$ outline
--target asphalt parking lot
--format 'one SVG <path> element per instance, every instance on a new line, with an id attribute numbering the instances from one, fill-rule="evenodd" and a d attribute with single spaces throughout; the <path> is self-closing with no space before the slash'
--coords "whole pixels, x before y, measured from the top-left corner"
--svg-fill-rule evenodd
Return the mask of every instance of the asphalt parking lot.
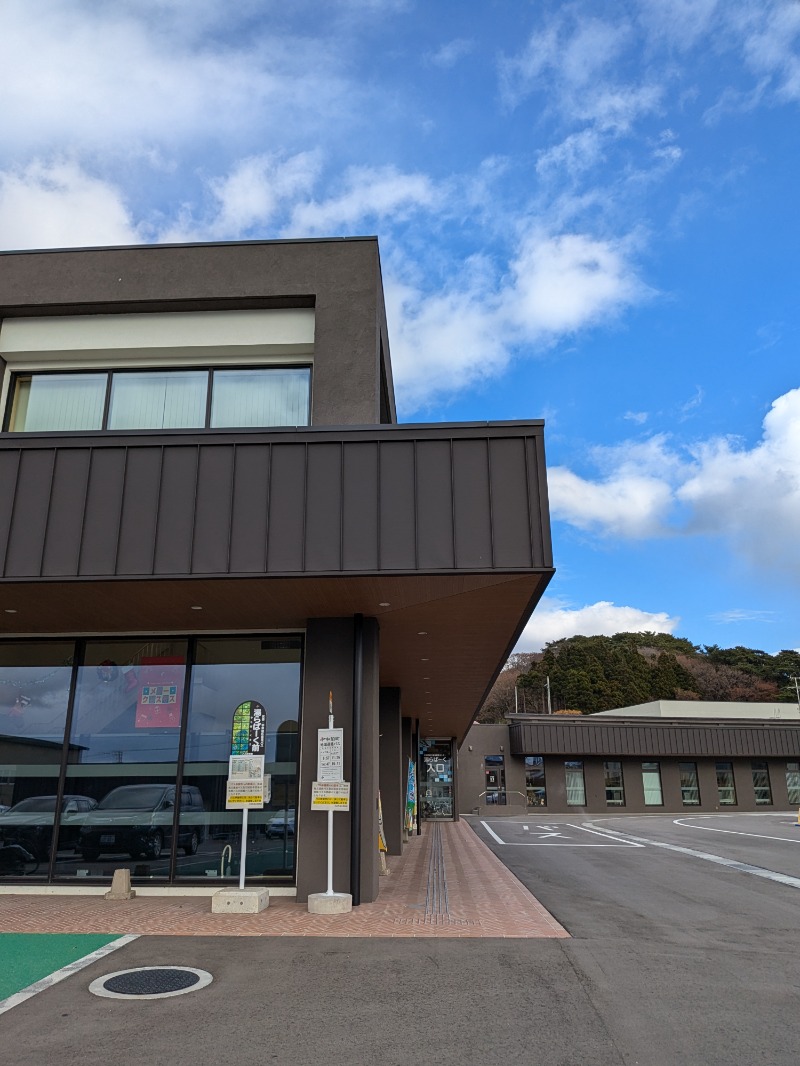
<path id="1" fill-rule="evenodd" d="M 35 1066 L 53 1060 L 64 1066 L 127 1066 L 144 1061 L 175 1066 L 252 1058 L 288 1066 L 357 1063 L 400 1066 L 416 1060 L 451 1066 L 535 1063 L 539 1066 L 736 1066 L 796 1064 L 800 1039 L 800 920 L 800 833 L 794 812 L 763 815 L 469 819 L 476 833 L 570 932 L 572 939 L 395 940 L 142 936 L 0 1017 L 0 1036 L 15 1066 Z M 133 966 L 185 966 L 207 969 L 215 980 L 205 988 L 172 999 L 134 1002 L 97 999 L 88 984 L 102 975 Z"/>

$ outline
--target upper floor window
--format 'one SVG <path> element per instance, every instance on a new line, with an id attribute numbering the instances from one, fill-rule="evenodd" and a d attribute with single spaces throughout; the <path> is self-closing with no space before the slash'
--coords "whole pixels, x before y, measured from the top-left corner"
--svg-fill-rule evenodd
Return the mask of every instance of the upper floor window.
<path id="1" fill-rule="evenodd" d="M 310 367 L 265 367 L 233 369 L 152 370 L 16 374 L 6 428 L 12 432 L 42 432 L 112 430 L 141 430 L 264 427 L 308 425 L 310 421 Z"/>

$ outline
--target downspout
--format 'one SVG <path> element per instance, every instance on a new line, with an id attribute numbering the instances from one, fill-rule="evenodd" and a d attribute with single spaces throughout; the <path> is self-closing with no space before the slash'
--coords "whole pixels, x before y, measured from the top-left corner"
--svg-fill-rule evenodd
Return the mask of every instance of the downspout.
<path id="1" fill-rule="evenodd" d="M 354 614 L 353 680 L 352 753 L 350 871 L 350 884 L 353 906 L 360 906 L 361 866 L 361 821 L 362 765 L 363 686 L 363 614 Z"/>

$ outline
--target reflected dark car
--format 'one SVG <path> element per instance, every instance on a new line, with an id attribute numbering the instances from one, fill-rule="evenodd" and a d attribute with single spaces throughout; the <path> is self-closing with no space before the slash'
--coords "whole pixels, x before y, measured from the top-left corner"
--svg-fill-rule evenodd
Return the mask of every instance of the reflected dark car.
<path id="1" fill-rule="evenodd" d="M 18 844 L 25 848 L 41 862 L 47 861 L 51 849 L 57 797 L 53 795 L 26 798 L 0 814 L 0 839 L 5 845 Z M 78 845 L 81 827 L 85 817 L 97 807 L 97 802 L 89 797 L 66 795 L 62 799 L 58 850 L 73 849 Z"/>
<path id="2" fill-rule="evenodd" d="M 80 828 L 79 850 L 86 861 L 94 861 L 102 854 L 126 853 L 132 858 L 159 858 L 163 848 L 171 843 L 176 791 L 175 787 L 161 784 L 141 784 L 117 787 L 105 796 Z M 186 786 L 181 789 L 181 821 L 178 843 L 186 855 L 194 855 L 206 834 L 202 817 L 192 818 L 204 814 L 204 805 L 200 791 L 196 787 Z"/>

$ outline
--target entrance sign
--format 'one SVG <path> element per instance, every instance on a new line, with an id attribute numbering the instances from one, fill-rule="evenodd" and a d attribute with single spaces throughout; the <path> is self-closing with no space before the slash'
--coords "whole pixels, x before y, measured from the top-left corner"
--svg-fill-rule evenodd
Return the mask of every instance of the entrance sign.
<path id="1" fill-rule="evenodd" d="M 318 729 L 318 764 L 317 781 L 322 782 L 343 782 L 344 745 L 342 728 L 329 728 L 327 729 Z"/>
<path id="2" fill-rule="evenodd" d="M 247 700 L 238 705 L 233 713 L 231 736 L 231 752 L 226 790 L 226 809 L 242 809 L 241 849 L 239 889 L 244 890 L 246 867 L 246 855 L 248 828 L 248 809 L 261 808 L 265 802 L 266 782 L 264 773 L 266 730 L 266 710 L 262 704 L 254 700 Z"/>
<path id="3" fill-rule="evenodd" d="M 248 700 L 240 704 L 234 712 L 232 730 L 231 755 L 242 755 L 246 754 L 261 755 L 265 754 L 266 724 L 266 712 L 263 705 L 253 700 Z"/>
<path id="4" fill-rule="evenodd" d="M 350 808 L 350 782 L 312 782 L 312 789 L 311 810 L 343 811 L 347 812 Z"/>

